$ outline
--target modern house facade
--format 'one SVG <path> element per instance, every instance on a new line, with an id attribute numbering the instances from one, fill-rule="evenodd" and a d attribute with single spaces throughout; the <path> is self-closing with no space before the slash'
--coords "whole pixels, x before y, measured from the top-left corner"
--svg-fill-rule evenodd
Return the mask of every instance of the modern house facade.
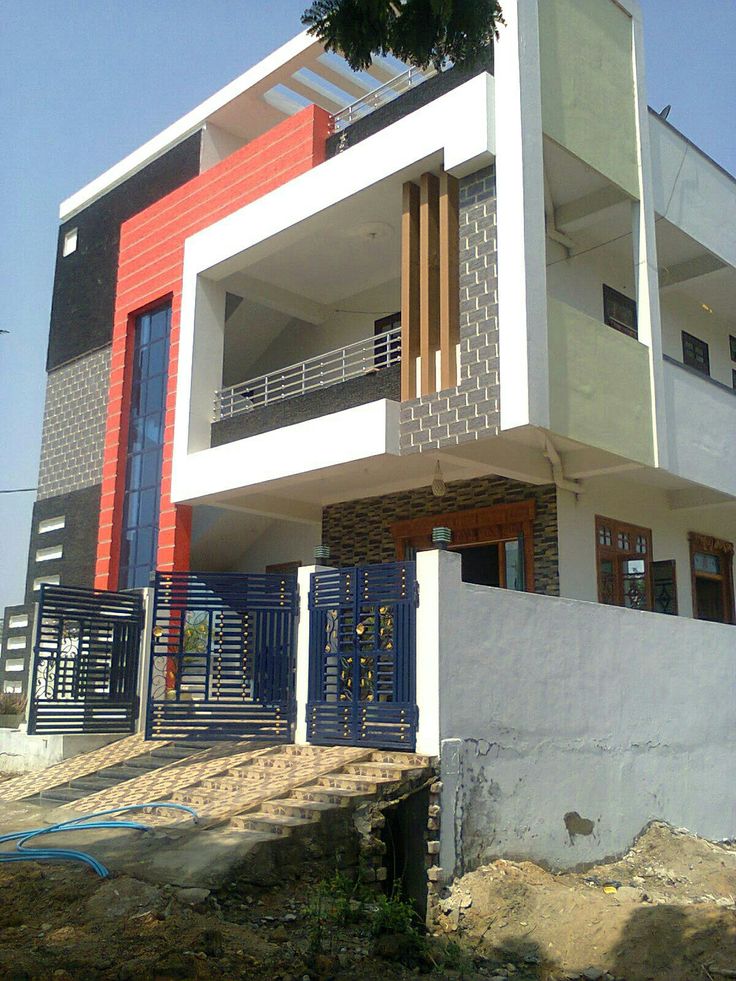
<path id="1" fill-rule="evenodd" d="M 198 700 L 208 701 L 211 726 L 261 725 L 263 705 L 294 703 L 289 739 L 387 742 L 439 757 L 443 795 L 436 882 L 493 854 L 525 854 L 565 866 L 611 854 L 657 816 L 716 837 L 736 832 L 734 543 L 736 531 L 736 181 L 647 105 L 641 15 L 636 0 L 506 0 L 501 37 L 482 65 L 421 76 L 383 58 L 359 74 L 304 34 L 296 38 L 62 204 L 49 343 L 46 413 L 24 605 L 6 611 L 2 666 L 4 691 L 21 691 L 30 661 L 33 614 L 43 583 L 113 593 L 145 588 L 157 570 L 148 730 L 196 717 Z M 250 627 L 227 574 L 246 580 L 253 609 L 292 610 L 296 621 Z M 296 680 L 272 674 L 274 652 L 294 644 Z M 255 697 L 264 677 L 245 664 L 268 648 L 271 697 Z M 206 610 L 191 599 L 201 587 L 218 597 Z"/>

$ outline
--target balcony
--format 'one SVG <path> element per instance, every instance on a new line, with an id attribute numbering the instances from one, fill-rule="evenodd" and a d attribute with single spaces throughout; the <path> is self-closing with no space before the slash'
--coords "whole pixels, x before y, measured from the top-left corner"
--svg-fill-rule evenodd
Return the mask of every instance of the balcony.
<path id="1" fill-rule="evenodd" d="M 219 390 L 215 394 L 212 433 L 212 447 L 238 439 L 259 434 L 381 399 L 400 400 L 401 327 L 396 326 L 386 331 Z"/>

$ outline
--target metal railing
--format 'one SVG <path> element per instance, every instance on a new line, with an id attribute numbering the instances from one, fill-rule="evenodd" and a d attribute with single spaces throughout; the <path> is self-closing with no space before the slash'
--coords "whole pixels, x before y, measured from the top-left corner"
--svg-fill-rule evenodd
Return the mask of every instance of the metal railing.
<path id="1" fill-rule="evenodd" d="M 426 69 L 412 67 L 367 94 L 344 108 L 333 116 L 333 132 L 339 132 L 370 113 L 412 88 L 437 74 L 438 70 L 431 66 Z"/>
<path id="2" fill-rule="evenodd" d="M 285 367 L 220 390 L 216 393 L 214 403 L 214 420 L 218 421 L 240 413 L 252 411 L 256 408 L 345 382 L 351 379 L 371 374 L 400 362 L 401 356 L 401 327 L 397 326 L 385 332 L 319 355 L 305 361 Z"/>

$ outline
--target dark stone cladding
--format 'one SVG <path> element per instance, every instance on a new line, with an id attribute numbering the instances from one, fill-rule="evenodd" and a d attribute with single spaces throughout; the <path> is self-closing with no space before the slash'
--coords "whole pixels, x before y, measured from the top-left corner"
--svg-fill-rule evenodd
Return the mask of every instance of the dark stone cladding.
<path id="1" fill-rule="evenodd" d="M 243 412 L 211 424 L 211 446 L 218 446 L 240 439 L 274 430 L 382 399 L 400 401 L 400 365 L 396 364 L 364 376 L 351 379 L 342 383 L 256 408 L 250 412 Z"/>
<path id="2" fill-rule="evenodd" d="M 327 141 L 326 154 L 329 158 L 371 136 L 416 110 L 426 105 L 484 71 L 493 75 L 494 67 L 493 46 L 487 49 L 486 56 L 469 66 L 455 66 L 436 75 L 399 96 L 355 122 L 343 130 L 330 136 Z"/>
<path id="3" fill-rule="evenodd" d="M 4 621 L 0 647 L 2 654 L 0 662 L 0 691 L 4 691 L 4 681 L 20 682 L 24 688 L 21 694 L 26 694 L 28 678 L 28 669 L 32 647 L 32 639 L 34 611 L 32 606 L 21 605 L 7 606 L 4 611 Z M 11 672 L 6 670 L 6 659 L 18 660 L 22 658 L 25 662 L 25 670 L 21 672 Z M 7 650 L 7 642 L 10 638 L 23 636 L 26 641 L 25 649 Z M 28 616 L 28 625 L 24 627 L 10 627 L 10 617 L 21 614 Z"/>
<path id="4" fill-rule="evenodd" d="M 47 358 L 47 371 L 110 343 L 112 336 L 120 231 L 122 223 L 197 175 L 199 171 L 201 134 L 196 132 L 62 224 L 59 231 Z M 64 258 L 62 250 L 65 233 L 75 227 L 79 230 L 77 250 Z"/>
<path id="5" fill-rule="evenodd" d="M 556 488 L 552 485 L 536 486 L 498 476 L 490 476 L 447 483 L 447 493 L 441 498 L 434 497 L 430 486 L 387 495 L 329 505 L 323 509 L 322 540 L 331 549 L 330 564 L 341 567 L 369 563 L 395 562 L 396 556 L 391 527 L 397 521 L 448 512 L 461 511 L 533 499 L 536 503 L 536 515 L 534 523 L 534 568 L 536 593 L 559 596 L 557 507 Z"/>
<path id="6" fill-rule="evenodd" d="M 92 587 L 94 583 L 99 517 L 101 485 L 98 484 L 35 502 L 33 512 L 26 589 L 26 603 L 30 604 L 38 600 L 38 593 L 33 591 L 34 580 L 44 575 L 60 575 L 62 585 Z M 35 557 L 38 549 L 59 545 L 63 545 L 63 554 L 61 559 L 37 563 Z M 39 521 L 62 515 L 65 519 L 64 529 L 38 534 Z"/>

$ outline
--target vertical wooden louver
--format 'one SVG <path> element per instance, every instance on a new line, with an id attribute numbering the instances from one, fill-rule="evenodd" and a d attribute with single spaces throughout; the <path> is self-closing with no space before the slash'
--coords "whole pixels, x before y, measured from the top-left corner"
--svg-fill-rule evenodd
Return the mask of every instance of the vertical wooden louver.
<path id="1" fill-rule="evenodd" d="M 401 270 L 401 396 L 403 402 L 416 397 L 416 361 L 419 355 L 419 311 L 420 301 L 419 278 L 419 186 L 410 182 L 403 184 L 402 245 Z"/>
<path id="2" fill-rule="evenodd" d="M 420 186 L 407 181 L 403 188 L 402 250 L 402 401 L 457 385 L 456 348 L 459 338 L 459 260 L 458 181 L 443 171 L 439 180 L 433 173 L 425 172 L 420 179 Z M 420 384 L 417 392 L 417 357 L 420 357 Z M 441 354 L 439 376 L 437 372 L 437 352 Z"/>
<path id="3" fill-rule="evenodd" d="M 459 340 L 459 188 L 457 179 L 443 171 L 440 181 L 439 216 L 440 297 L 440 334 L 441 374 L 439 388 L 443 390 L 457 385 L 457 360 L 456 351 Z"/>

